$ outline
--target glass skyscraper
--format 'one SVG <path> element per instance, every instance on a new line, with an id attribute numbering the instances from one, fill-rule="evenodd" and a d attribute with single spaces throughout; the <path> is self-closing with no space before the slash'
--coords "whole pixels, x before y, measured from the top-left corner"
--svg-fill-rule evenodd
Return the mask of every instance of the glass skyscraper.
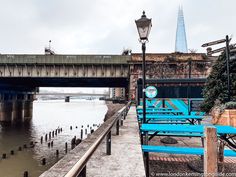
<path id="1" fill-rule="evenodd" d="M 188 53 L 187 43 L 185 27 L 183 11 L 183 9 L 181 6 L 179 7 L 177 23 L 176 35 L 175 48 L 175 52 Z"/>

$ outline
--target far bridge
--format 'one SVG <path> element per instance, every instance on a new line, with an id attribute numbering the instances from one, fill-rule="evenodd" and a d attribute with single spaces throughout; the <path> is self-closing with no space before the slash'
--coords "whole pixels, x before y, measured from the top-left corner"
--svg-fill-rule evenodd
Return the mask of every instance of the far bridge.
<path id="1" fill-rule="evenodd" d="M 101 97 L 105 97 L 109 96 L 109 93 L 80 93 L 82 92 L 74 93 L 70 93 L 50 92 L 45 93 L 39 92 L 40 93 L 36 93 L 36 95 L 41 96 L 45 96 L 49 95 L 50 97 L 50 95 L 59 96 L 92 96 Z"/>

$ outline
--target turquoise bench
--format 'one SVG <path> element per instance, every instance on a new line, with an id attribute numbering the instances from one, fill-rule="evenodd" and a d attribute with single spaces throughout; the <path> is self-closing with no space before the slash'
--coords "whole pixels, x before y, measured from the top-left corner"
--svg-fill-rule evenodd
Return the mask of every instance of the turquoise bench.
<path id="1" fill-rule="evenodd" d="M 204 130 L 205 126 L 210 126 L 208 125 L 182 125 L 164 124 L 141 124 L 140 129 L 142 141 L 144 137 L 144 136 L 148 136 L 149 141 L 150 140 L 155 136 L 167 136 L 186 137 L 204 137 Z M 217 131 L 217 136 L 220 137 L 225 136 L 228 134 L 236 134 L 236 128 L 229 126 L 215 125 L 211 125 L 211 127 L 215 127 Z"/>
<path id="2" fill-rule="evenodd" d="M 184 113 L 178 110 L 146 110 L 146 113 L 149 114 L 175 114 L 173 115 L 178 114 L 182 114 Z M 143 114 L 143 110 L 137 110 L 138 115 L 139 114 Z"/>
<path id="3" fill-rule="evenodd" d="M 200 124 L 203 118 L 203 116 L 185 115 L 158 115 L 150 114 L 146 114 L 146 120 L 147 122 L 145 123 L 149 123 L 151 121 L 167 121 L 165 122 L 172 121 L 182 121 L 189 122 L 191 124 L 196 124 L 196 123 Z M 143 118 L 143 115 L 138 114 L 140 115 L 138 115 L 138 119 L 140 122 Z"/>
<path id="4" fill-rule="evenodd" d="M 204 133 L 204 128 L 207 126 L 215 127 L 217 131 L 217 134 L 221 135 L 232 134 L 236 134 L 236 128 L 232 127 L 232 126 L 214 125 L 172 125 L 164 124 L 166 125 L 152 124 L 142 124 L 140 128 L 140 131 L 145 132 L 151 131 L 160 132 L 165 132 L 182 133 Z"/>
<path id="5" fill-rule="evenodd" d="M 181 133 L 165 132 L 154 132 L 150 131 L 149 130 L 148 135 L 161 136 L 168 136 L 183 137 L 203 137 L 205 136 L 201 133 Z M 145 133 L 141 132 L 142 135 L 145 135 L 143 134 Z"/>
<path id="6" fill-rule="evenodd" d="M 143 152 L 151 152 L 162 153 L 175 154 L 192 155 L 204 155 L 204 148 L 198 147 L 182 147 L 164 146 L 160 146 L 146 145 L 142 145 L 142 148 Z M 225 150 L 224 151 L 224 156 L 228 157 L 226 156 L 236 157 L 236 152 L 232 150 L 227 149 Z"/>
<path id="7" fill-rule="evenodd" d="M 177 109 L 167 108 L 146 108 L 146 112 L 147 110 L 152 111 L 164 110 L 165 112 L 165 110 L 168 111 L 175 110 Z M 137 107 L 136 109 L 137 111 L 141 111 L 144 109 L 142 108 Z"/>
<path id="8" fill-rule="evenodd" d="M 170 99 L 170 101 L 174 106 L 175 104 L 175 106 L 177 109 L 182 111 L 183 112 L 185 113 L 183 114 L 188 114 L 188 107 L 184 102 L 183 100 L 177 99 Z"/>
<path id="9" fill-rule="evenodd" d="M 151 124 L 183 124 L 189 125 L 193 124 L 188 121 L 184 120 L 173 120 L 175 119 L 167 121 L 165 120 L 148 120 L 148 123 Z M 140 121 L 139 121 L 140 123 L 142 122 Z"/>
<path id="10" fill-rule="evenodd" d="M 165 120 L 172 119 L 203 119 L 203 116 L 193 115 L 166 115 L 158 114 L 160 115 L 150 114 L 146 114 L 146 118 L 151 119 L 167 119 Z M 142 119 L 143 117 L 142 113 L 141 115 L 140 113 L 138 116 L 139 119 Z"/>

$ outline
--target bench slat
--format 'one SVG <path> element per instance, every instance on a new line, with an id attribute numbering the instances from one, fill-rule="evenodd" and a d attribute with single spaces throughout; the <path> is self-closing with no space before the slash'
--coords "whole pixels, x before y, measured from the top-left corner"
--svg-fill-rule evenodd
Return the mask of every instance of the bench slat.
<path id="1" fill-rule="evenodd" d="M 163 153 L 176 154 L 193 155 L 204 155 L 204 148 L 198 147 L 182 147 L 164 146 L 160 146 L 146 145 L 142 145 L 142 148 L 143 152 L 152 152 Z M 224 151 L 224 156 L 231 156 L 236 157 L 236 152 L 232 150 L 227 149 L 225 150 Z"/>
<path id="2" fill-rule="evenodd" d="M 203 119 L 203 116 L 189 115 L 158 115 L 146 114 L 146 118 L 153 119 Z M 141 119 L 143 118 L 143 115 L 138 115 L 138 118 Z"/>
<path id="3" fill-rule="evenodd" d="M 156 136 L 168 136 L 183 137 L 204 137 L 204 135 L 200 133 L 174 133 L 166 132 L 164 133 L 157 133 Z M 148 132 L 149 135 L 152 135 L 156 132 Z"/>
<path id="4" fill-rule="evenodd" d="M 143 131 L 151 131 L 168 132 L 177 132 L 184 133 L 182 132 L 191 133 L 203 133 L 206 126 L 211 126 L 216 128 L 218 134 L 236 134 L 236 128 L 232 127 L 232 126 L 214 125 L 180 125 L 166 124 L 160 125 L 162 124 L 142 124 L 140 130 Z"/>

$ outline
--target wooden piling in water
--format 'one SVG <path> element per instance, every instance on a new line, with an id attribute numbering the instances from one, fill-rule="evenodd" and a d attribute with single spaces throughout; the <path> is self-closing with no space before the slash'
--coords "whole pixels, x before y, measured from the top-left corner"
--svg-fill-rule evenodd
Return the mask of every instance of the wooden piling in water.
<path id="1" fill-rule="evenodd" d="M 81 141 L 83 138 L 83 129 L 81 129 Z"/>
<path id="2" fill-rule="evenodd" d="M 59 156 L 59 150 L 56 150 L 56 156 Z"/>
<path id="3" fill-rule="evenodd" d="M 70 130 L 72 130 L 72 126 L 70 126 Z"/>
<path id="4" fill-rule="evenodd" d="M 36 141 L 35 144 L 32 140 L 30 143 L 30 148 L 34 148 L 35 146 Z"/>
<path id="5" fill-rule="evenodd" d="M 10 153 L 12 155 L 14 155 L 14 150 L 11 150 Z"/>
<path id="6" fill-rule="evenodd" d="M 66 141 L 65 146 L 65 153 L 67 153 L 68 145 Z"/>
<path id="7" fill-rule="evenodd" d="M 6 153 L 3 153 L 2 155 L 2 159 L 6 159 L 7 155 L 6 157 Z"/>
<path id="8" fill-rule="evenodd" d="M 42 165 L 46 165 L 46 158 L 43 158 L 41 162 Z"/>
<path id="9" fill-rule="evenodd" d="M 24 172 L 23 176 L 26 177 L 28 177 L 28 171 L 24 171 Z"/>
<path id="10" fill-rule="evenodd" d="M 40 141 L 42 145 L 43 142 L 43 137 L 42 135 Z"/>
<path id="11" fill-rule="evenodd" d="M 22 151 L 22 147 L 20 146 L 18 149 L 18 151 Z"/>
<path id="12" fill-rule="evenodd" d="M 45 137 L 45 141 L 47 141 L 48 135 L 46 133 Z"/>

